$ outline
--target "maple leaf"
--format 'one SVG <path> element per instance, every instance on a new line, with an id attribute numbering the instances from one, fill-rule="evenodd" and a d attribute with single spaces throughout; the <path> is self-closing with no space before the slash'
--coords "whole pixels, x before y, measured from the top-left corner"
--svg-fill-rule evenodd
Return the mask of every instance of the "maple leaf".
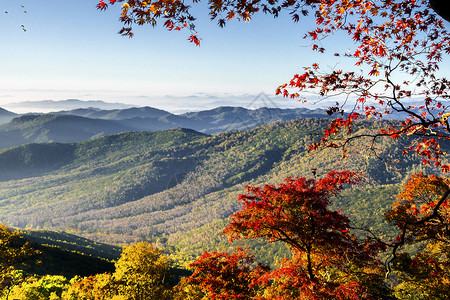
<path id="1" fill-rule="evenodd" d="M 200 39 L 195 35 L 191 35 L 188 40 L 191 42 L 192 42 L 197 46 L 201 45 L 200 44 Z"/>
<path id="2" fill-rule="evenodd" d="M 105 0 L 101 0 L 97 5 L 97 8 L 103 10 L 107 8 L 107 4 L 103 1 Z"/>

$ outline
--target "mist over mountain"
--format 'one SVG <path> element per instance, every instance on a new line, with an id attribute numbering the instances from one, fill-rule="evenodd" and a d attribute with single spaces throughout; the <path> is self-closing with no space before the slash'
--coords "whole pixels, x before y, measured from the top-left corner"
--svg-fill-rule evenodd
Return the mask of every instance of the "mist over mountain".
<path id="1" fill-rule="evenodd" d="M 12 110 L 20 110 L 20 113 L 34 112 L 45 113 L 49 112 L 53 112 L 59 110 L 69 110 L 81 108 L 87 108 L 110 109 L 123 109 L 133 107 L 133 105 L 129 105 L 121 103 L 112 103 L 106 102 L 99 100 L 87 100 L 87 101 L 75 99 L 69 99 L 65 100 L 52 100 L 30 101 L 26 101 L 13 103 L 9 103 L 2 106 Z"/>
<path id="2" fill-rule="evenodd" d="M 18 116 L 18 114 L 11 112 L 2 108 L 0 108 L 0 124 L 9 122 L 9 121 L 13 119 L 13 118 Z"/>

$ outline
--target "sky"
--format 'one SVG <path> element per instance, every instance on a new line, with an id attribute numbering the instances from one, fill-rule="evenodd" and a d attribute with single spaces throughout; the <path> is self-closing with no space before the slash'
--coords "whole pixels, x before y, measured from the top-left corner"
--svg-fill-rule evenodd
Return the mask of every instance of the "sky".
<path id="1" fill-rule="evenodd" d="M 95 8 L 97 0 L 2 0 L 0 20 L 2 43 L 0 50 L 0 108 L 9 103 L 27 101 L 77 99 L 86 100 L 98 100 L 155 107 L 172 111 L 191 110 L 221 105 L 248 105 L 262 92 L 271 98 L 274 106 L 287 107 L 300 106 L 295 101 L 273 97 L 276 87 L 286 82 L 304 66 L 311 63 L 313 54 L 307 42 L 301 38 L 305 27 L 294 23 L 287 17 L 276 19 L 270 16 L 259 15 L 249 23 L 231 22 L 222 30 L 215 21 L 210 21 L 206 10 L 199 6 L 195 12 L 198 19 L 196 28 L 202 40 L 200 48 L 188 42 L 188 31 L 170 32 L 163 28 L 135 27 L 135 36 L 131 39 L 116 34 L 122 26 L 119 20 L 119 6 L 112 6 L 106 11 L 100 11 Z"/>
<path id="2" fill-rule="evenodd" d="M 287 15 L 277 19 L 260 14 L 247 23 L 232 21 L 224 28 L 220 28 L 215 21 L 210 21 L 205 7 L 200 6 L 195 9 L 197 31 L 202 39 L 201 46 L 197 47 L 187 41 L 188 31 L 170 32 L 163 28 L 134 27 L 135 36 L 131 39 L 116 34 L 122 26 L 118 20 L 120 6 L 116 5 L 105 11 L 95 9 L 98 0 L 2 0 L 0 11 L 0 24 L 2 39 L 0 50 L 0 107 L 7 108 L 8 103 L 28 101 L 74 99 L 124 103 L 140 106 L 151 106 L 175 112 L 204 109 L 227 105 L 247 107 L 262 99 L 259 95 L 268 95 L 272 107 L 301 107 L 297 101 L 274 96 L 274 91 L 279 85 L 289 81 L 294 75 L 316 61 L 336 67 L 336 61 L 313 52 L 308 41 L 302 39 L 303 34 L 313 23 L 309 18 L 305 22 L 293 23 Z M 332 43 L 346 46 L 339 38 L 333 38 Z"/>

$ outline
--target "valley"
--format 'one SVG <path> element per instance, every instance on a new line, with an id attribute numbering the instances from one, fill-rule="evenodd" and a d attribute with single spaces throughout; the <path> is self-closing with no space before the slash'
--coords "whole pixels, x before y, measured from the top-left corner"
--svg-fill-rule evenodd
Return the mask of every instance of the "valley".
<path id="1" fill-rule="evenodd" d="M 124 245 L 143 240 L 159 243 L 185 255 L 185 259 L 193 258 L 205 250 L 230 247 L 220 232 L 230 216 L 240 208 L 237 198 L 244 190 L 245 185 L 277 184 L 287 177 L 312 176 L 312 169 L 316 169 L 319 177 L 332 170 L 349 169 L 362 172 L 366 178 L 361 187 L 345 192 L 346 197 L 336 201 L 336 207 L 352 215 L 356 221 L 367 224 L 376 219 L 378 224 L 405 175 L 419 170 L 426 172 L 426 168 L 417 168 L 418 160 L 414 156 L 402 157 L 402 163 L 394 164 L 400 154 L 395 150 L 410 142 L 407 138 L 397 142 L 390 139 L 380 139 L 375 145 L 379 159 L 373 157 L 372 149 L 361 147 L 361 140 L 349 147 L 353 159 L 341 159 L 342 152 L 331 149 L 309 152 L 309 145 L 318 139 L 330 121 L 324 118 L 301 118 L 296 120 L 272 123 L 244 131 L 232 131 L 214 135 L 207 135 L 191 129 L 170 129 L 159 131 L 125 132 L 75 143 L 46 143 L 22 145 L 0 151 L 0 221 L 11 227 L 33 229 L 60 230 L 104 243 Z M 392 121 L 360 121 L 354 133 L 374 131 Z M 381 201 L 370 202 L 381 194 Z M 272 245 L 275 251 L 283 251 Z"/>

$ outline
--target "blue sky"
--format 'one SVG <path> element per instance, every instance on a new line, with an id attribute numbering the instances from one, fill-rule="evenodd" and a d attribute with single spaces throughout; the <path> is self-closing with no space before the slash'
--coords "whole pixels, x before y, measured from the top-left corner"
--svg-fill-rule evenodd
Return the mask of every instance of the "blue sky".
<path id="1" fill-rule="evenodd" d="M 245 107 L 262 91 L 273 99 L 274 106 L 287 107 L 300 106 L 293 100 L 273 97 L 276 86 L 286 82 L 296 73 L 315 61 L 335 67 L 335 58 L 319 55 L 311 51 L 307 41 L 302 39 L 304 33 L 312 24 L 311 20 L 295 24 L 287 16 L 276 19 L 260 14 L 248 23 L 232 21 L 223 29 L 219 28 L 214 21 L 210 21 L 206 10 L 200 6 L 196 10 L 198 32 L 202 39 L 201 47 L 197 47 L 187 41 L 188 32 L 170 32 L 163 28 L 135 27 L 135 38 L 129 39 L 116 34 L 122 26 L 118 20 L 120 7 L 116 5 L 103 12 L 95 9 L 97 0 L 2 0 L 0 22 L 2 38 L 0 80 L 0 107 L 12 102 L 44 100 L 60 100 L 72 98 L 84 100 L 99 100 L 151 106 L 174 111 L 194 110 L 221 105 L 239 105 Z M 345 42 L 340 38 L 332 38 L 331 43 L 345 47 Z M 25 33 L 21 28 L 22 24 L 27 28 Z"/>

